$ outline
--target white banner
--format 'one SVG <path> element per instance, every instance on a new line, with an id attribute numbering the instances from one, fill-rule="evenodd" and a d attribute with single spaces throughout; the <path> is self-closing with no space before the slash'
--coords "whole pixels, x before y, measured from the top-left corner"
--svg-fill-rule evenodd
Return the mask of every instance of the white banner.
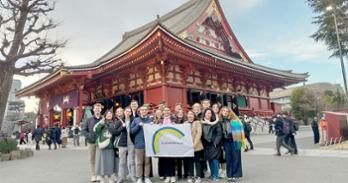
<path id="1" fill-rule="evenodd" d="M 190 124 L 166 125 L 154 125 L 146 124 L 143 129 L 144 129 L 145 142 L 146 148 L 146 156 L 149 157 L 194 157 L 194 152 L 193 145 L 191 133 L 191 128 Z"/>

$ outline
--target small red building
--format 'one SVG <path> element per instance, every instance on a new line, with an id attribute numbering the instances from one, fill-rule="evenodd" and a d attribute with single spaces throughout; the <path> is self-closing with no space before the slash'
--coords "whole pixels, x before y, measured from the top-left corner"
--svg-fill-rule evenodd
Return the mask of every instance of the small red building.
<path id="1" fill-rule="evenodd" d="M 327 111 L 323 111 L 325 118 L 326 124 L 327 122 L 326 127 L 325 129 L 327 134 L 325 139 L 322 140 L 329 143 L 330 141 L 334 142 L 336 141 L 337 142 L 340 140 L 347 140 L 348 138 L 348 113 L 345 111 L 339 112 Z"/>
<path id="2" fill-rule="evenodd" d="M 51 125 L 56 121 L 61 122 L 64 127 L 69 121 L 80 122 L 85 107 L 89 106 L 98 100 L 103 100 L 107 107 L 128 105 L 131 99 L 136 99 L 141 103 L 148 103 L 157 104 L 164 101 L 170 106 L 180 103 L 185 107 L 199 101 L 202 96 L 215 102 L 219 102 L 225 105 L 232 105 L 233 100 L 237 101 L 240 109 L 244 113 L 252 113 L 258 115 L 265 116 L 273 114 L 269 94 L 273 89 L 305 81 L 309 74 L 298 74 L 287 71 L 273 69 L 253 63 L 238 41 L 227 21 L 218 0 L 191 0 L 176 9 L 161 17 L 157 16 L 156 20 L 124 34 L 121 42 L 100 58 L 90 64 L 64 67 L 20 91 L 16 94 L 21 97 L 28 96 L 36 96 L 40 98 L 40 114 L 42 123 L 46 115 Z"/>

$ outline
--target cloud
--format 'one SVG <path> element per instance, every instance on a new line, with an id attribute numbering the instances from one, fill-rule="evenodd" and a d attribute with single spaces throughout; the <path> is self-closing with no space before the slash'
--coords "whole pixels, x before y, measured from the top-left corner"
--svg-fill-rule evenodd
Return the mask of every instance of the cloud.
<path id="1" fill-rule="evenodd" d="M 291 60 L 291 62 L 304 62 L 323 63 L 332 62 L 329 58 L 329 53 L 326 48 L 326 47 L 323 43 L 317 42 L 309 38 L 303 37 L 305 38 L 297 38 L 288 37 L 280 39 L 274 41 L 270 40 L 264 47 L 262 47 L 246 49 L 246 51 L 253 60 L 257 62 L 261 60 L 262 61 L 272 60 L 275 58 L 289 58 L 286 60 Z"/>
<path id="2" fill-rule="evenodd" d="M 248 50 L 248 52 L 247 52 L 249 56 L 250 56 L 252 60 L 263 60 L 270 54 L 267 52 L 256 49 L 250 49 L 252 50 Z"/>
<path id="3" fill-rule="evenodd" d="M 263 0 L 221 0 L 221 2 L 223 9 L 227 9 L 231 10 L 224 13 L 230 13 L 233 15 L 243 14 L 257 7 L 263 3 L 265 1 Z"/>
<path id="4" fill-rule="evenodd" d="M 322 43 L 318 42 L 316 42 L 310 38 L 302 38 L 300 39 L 297 38 L 288 40 L 281 41 L 276 43 L 270 47 L 275 53 L 284 55 L 285 56 L 289 56 L 293 58 L 293 60 L 301 62 L 302 61 L 309 61 L 316 62 L 326 60 L 322 58 L 324 57 L 328 58 L 326 46 Z M 316 59 L 316 58 L 320 58 L 321 59 Z"/>

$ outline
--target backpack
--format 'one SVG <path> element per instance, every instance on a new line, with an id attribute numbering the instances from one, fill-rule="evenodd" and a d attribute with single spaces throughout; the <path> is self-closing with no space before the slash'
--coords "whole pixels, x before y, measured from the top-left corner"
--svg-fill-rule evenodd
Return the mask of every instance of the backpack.
<path id="1" fill-rule="evenodd" d="M 247 131 L 250 132 L 252 131 L 252 127 L 250 123 L 245 123 Z"/>
<path id="2" fill-rule="evenodd" d="M 283 119 L 282 122 L 283 120 L 283 132 L 286 136 L 287 135 L 290 133 L 290 124 L 288 120 Z"/>

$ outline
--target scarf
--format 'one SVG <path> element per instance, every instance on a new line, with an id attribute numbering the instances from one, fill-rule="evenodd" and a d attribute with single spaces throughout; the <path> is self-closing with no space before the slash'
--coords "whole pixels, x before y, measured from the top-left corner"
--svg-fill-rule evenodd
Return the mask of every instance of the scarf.
<path id="1" fill-rule="evenodd" d="M 212 127 L 216 124 L 218 123 L 218 119 L 217 118 L 214 122 L 208 121 L 207 122 L 204 118 L 201 122 L 203 125 L 203 136 L 206 141 L 210 143 L 213 141 L 213 131 Z"/>
<path id="2" fill-rule="evenodd" d="M 244 129 L 243 125 L 239 119 L 233 119 L 235 120 L 231 120 L 230 123 L 232 131 L 233 140 L 234 146 L 235 146 L 237 150 L 245 149 L 246 145 L 244 130 Z"/>

